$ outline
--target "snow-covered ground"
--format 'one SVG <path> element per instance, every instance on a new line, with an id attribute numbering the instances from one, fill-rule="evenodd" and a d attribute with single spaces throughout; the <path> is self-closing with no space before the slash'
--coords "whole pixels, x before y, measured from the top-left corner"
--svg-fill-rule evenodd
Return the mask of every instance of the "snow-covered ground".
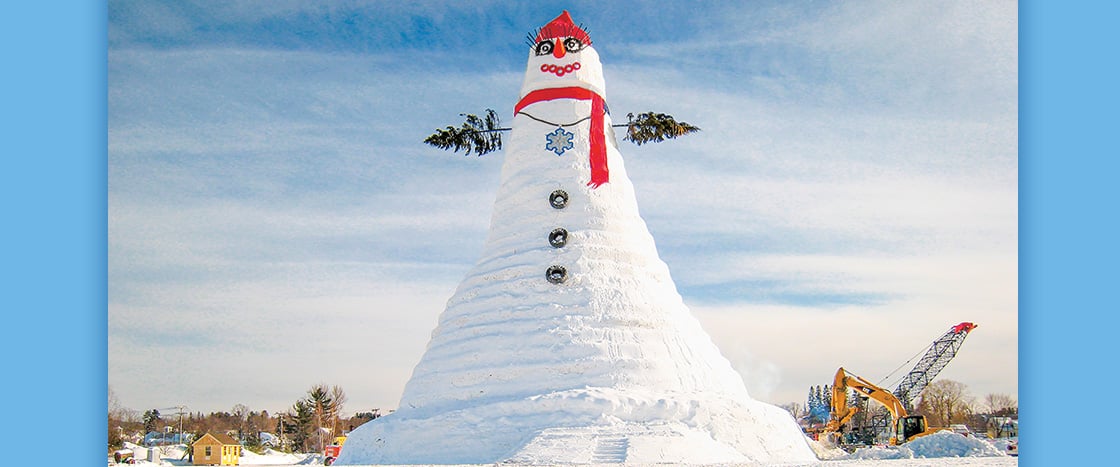
<path id="1" fill-rule="evenodd" d="M 160 446 L 149 448 L 139 446 L 129 443 L 125 443 L 125 449 L 133 452 L 135 460 L 133 465 L 150 466 L 160 465 L 165 466 L 179 466 L 192 465 L 186 455 L 187 449 L 186 445 L 178 445 Z M 323 465 L 324 458 L 321 454 L 307 453 L 287 453 L 276 451 L 267 448 L 258 453 L 243 449 L 239 465 L 265 466 L 316 465 Z M 158 451 L 159 463 L 149 461 L 149 449 Z M 108 458 L 108 465 L 116 464 L 111 453 Z"/>
<path id="2" fill-rule="evenodd" d="M 821 461 L 805 464 L 782 464 L 786 467 L 803 466 L 838 466 L 849 467 L 872 466 L 1018 466 L 1018 457 L 1008 456 L 1008 445 L 1016 443 L 1017 439 L 989 440 L 961 435 L 945 431 L 921 438 L 899 447 L 875 447 L 860 449 L 851 454 L 838 449 L 825 450 L 814 442 L 810 442 Z M 240 464 L 260 467 L 300 465 L 323 465 L 323 457 L 318 454 L 295 454 L 278 452 L 267 449 L 259 454 L 244 449 Z M 160 463 L 138 460 L 135 465 L 145 466 L 169 466 L 190 465 L 184 454 L 184 446 L 160 447 Z M 142 456 L 147 456 L 145 448 L 134 448 Z M 107 464 L 115 464 L 111 456 Z M 34 465 L 55 465 L 50 462 Z M 585 465 L 613 465 L 605 463 Z M 63 461 L 56 465 L 68 465 Z M 501 465 L 517 465 L 505 463 Z"/>

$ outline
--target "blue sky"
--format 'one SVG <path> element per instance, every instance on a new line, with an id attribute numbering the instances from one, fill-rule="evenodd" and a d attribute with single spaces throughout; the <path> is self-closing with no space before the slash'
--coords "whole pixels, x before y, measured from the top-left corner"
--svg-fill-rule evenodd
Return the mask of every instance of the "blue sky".
<path id="1" fill-rule="evenodd" d="M 240 402 L 255 410 L 283 411 L 313 383 L 340 384 L 350 395 L 349 411 L 393 407 L 446 301 L 482 248 L 501 164 L 501 152 L 478 158 L 440 151 L 419 142 L 435 128 L 457 123 L 459 114 L 493 108 L 503 116 L 516 100 L 528 51 L 523 37 L 565 9 L 586 26 L 603 61 L 609 105 L 614 113 L 663 111 L 703 128 L 701 133 L 659 145 L 621 146 L 642 212 L 685 301 L 746 380 L 753 396 L 772 403 L 803 402 L 809 385 L 825 384 L 839 365 L 877 382 L 958 321 L 981 324 L 941 376 L 964 382 L 977 398 L 991 392 L 1017 394 L 1017 14 L 1015 2 L 705 2 L 703 7 L 657 2 L 143 2 L 111 1 L 109 5 L 108 103 L 109 143 L 109 384 L 124 405 L 137 409 L 185 404 L 195 411 L 227 410 Z M 232 325 L 230 332 L 212 331 L 215 321 Z"/>

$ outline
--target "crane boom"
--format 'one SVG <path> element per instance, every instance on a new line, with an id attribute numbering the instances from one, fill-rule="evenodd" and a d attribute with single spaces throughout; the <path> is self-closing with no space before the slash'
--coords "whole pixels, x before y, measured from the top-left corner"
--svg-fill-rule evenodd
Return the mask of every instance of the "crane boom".
<path id="1" fill-rule="evenodd" d="M 915 366 L 903 379 L 895 390 L 894 395 L 903 403 L 907 410 L 913 410 L 912 401 L 921 393 L 955 356 L 961 345 L 971 330 L 975 329 L 977 325 L 970 322 L 963 322 L 954 326 L 931 344 L 927 351 Z"/>

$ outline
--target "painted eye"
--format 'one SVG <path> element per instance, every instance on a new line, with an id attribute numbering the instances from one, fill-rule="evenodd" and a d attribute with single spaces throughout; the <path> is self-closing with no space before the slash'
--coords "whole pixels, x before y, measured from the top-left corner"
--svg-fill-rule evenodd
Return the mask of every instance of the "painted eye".
<path id="1" fill-rule="evenodd" d="M 565 39 L 563 43 L 566 52 L 576 52 L 584 48 L 584 44 L 578 39 L 573 37 L 568 37 L 570 38 Z"/>
<path id="2" fill-rule="evenodd" d="M 539 56 L 551 54 L 553 50 L 554 46 L 552 40 L 545 40 L 539 41 L 535 47 L 535 54 Z"/>

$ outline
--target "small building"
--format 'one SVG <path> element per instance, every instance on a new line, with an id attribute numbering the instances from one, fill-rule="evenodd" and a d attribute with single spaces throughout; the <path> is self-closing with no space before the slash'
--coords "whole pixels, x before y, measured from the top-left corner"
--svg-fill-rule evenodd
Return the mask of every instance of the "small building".
<path id="1" fill-rule="evenodd" d="M 988 420 L 987 427 L 987 434 L 989 438 L 1001 438 L 1018 437 L 1018 420 L 1008 417 L 993 417 Z"/>
<path id="2" fill-rule="evenodd" d="M 239 465 L 241 453 L 241 445 L 231 437 L 223 433 L 212 434 L 208 432 L 192 444 L 192 457 L 194 465 Z"/>

